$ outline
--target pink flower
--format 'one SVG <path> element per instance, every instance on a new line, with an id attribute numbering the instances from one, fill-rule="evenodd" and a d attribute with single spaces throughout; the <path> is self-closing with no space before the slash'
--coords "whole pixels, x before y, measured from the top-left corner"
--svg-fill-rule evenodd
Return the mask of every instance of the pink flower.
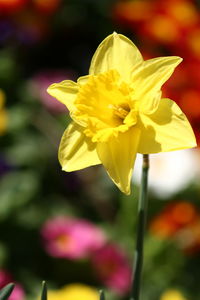
<path id="1" fill-rule="evenodd" d="M 12 300 L 24 300 L 25 296 L 24 290 L 23 290 L 22 286 L 14 281 L 10 273 L 7 271 L 3 269 L 0 269 L 0 289 L 1 289 L 8 284 L 12 282 L 15 283 L 15 286 L 9 298 L 7 299 Z"/>
<path id="2" fill-rule="evenodd" d="M 24 300 L 25 296 L 24 290 L 23 289 L 21 285 L 19 284 L 15 284 L 14 290 L 13 291 L 8 300 Z"/>
<path id="3" fill-rule="evenodd" d="M 92 263 L 96 272 L 98 276 L 103 282 L 106 285 L 117 293 L 121 295 L 126 294 L 130 290 L 131 280 L 131 269 L 127 258 L 124 252 L 116 245 L 112 244 L 108 244 L 103 247 L 94 253 L 92 259 Z"/>
<path id="4" fill-rule="evenodd" d="M 74 259 L 79 259 L 88 257 L 92 252 L 98 249 L 104 245 L 106 239 L 104 234 L 101 230 L 91 223 L 87 221 L 79 219 L 75 219 L 62 216 L 50 220 L 46 222 L 43 227 L 41 232 L 45 248 L 49 255 L 56 257 Z"/>
<path id="5" fill-rule="evenodd" d="M 6 270 L 2 269 L 0 269 L 0 289 L 1 289 L 6 285 L 12 281 L 12 278 L 10 274 Z"/>

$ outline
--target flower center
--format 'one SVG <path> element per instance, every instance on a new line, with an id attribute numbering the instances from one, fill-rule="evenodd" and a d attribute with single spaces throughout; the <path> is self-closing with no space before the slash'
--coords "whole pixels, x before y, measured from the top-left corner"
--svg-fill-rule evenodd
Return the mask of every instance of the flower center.
<path id="1" fill-rule="evenodd" d="M 117 105 L 110 104 L 108 107 L 113 110 L 113 114 L 117 117 L 118 117 L 123 121 L 126 117 L 130 111 L 130 108 L 127 104 L 127 106 L 124 104 L 125 105 L 121 104 L 121 106 L 117 106 Z"/>
<path id="2" fill-rule="evenodd" d="M 68 245 L 70 242 L 70 237 L 64 234 L 62 236 L 62 234 L 60 235 L 55 239 L 57 247 L 61 250 L 65 250 Z"/>
<path id="3" fill-rule="evenodd" d="M 117 136 L 118 133 L 127 131 L 130 127 L 136 124 L 137 120 L 137 101 L 133 99 L 134 91 L 126 83 L 122 81 L 118 72 L 114 70 L 109 71 L 95 76 L 91 76 L 86 84 L 80 87 L 80 90 L 74 103 L 76 108 L 72 116 L 75 121 L 85 128 L 84 132 L 86 136 L 91 137 L 92 141 L 95 142 L 101 141 L 102 142 L 106 141 L 112 135 Z"/>

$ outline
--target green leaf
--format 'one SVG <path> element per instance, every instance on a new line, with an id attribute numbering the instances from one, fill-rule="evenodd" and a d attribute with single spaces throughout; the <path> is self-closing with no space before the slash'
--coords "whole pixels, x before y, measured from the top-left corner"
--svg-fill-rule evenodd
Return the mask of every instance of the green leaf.
<path id="1" fill-rule="evenodd" d="M 0 300 L 7 300 L 10 295 L 11 294 L 13 290 L 15 285 L 13 283 L 9 283 L 9 284 L 4 287 L 4 288 L 0 290 Z"/>
<path id="2" fill-rule="evenodd" d="M 20 166 L 18 167 L 25 166 L 30 166 L 32 167 L 38 165 L 44 164 L 52 153 L 52 148 L 48 146 L 44 138 L 37 134 L 31 134 L 30 131 L 23 132 L 16 134 L 13 129 L 14 137 L 14 139 L 12 145 L 4 150 L 6 155 L 5 156 L 7 160 L 11 165 Z M 37 150 L 40 149 L 40 151 Z"/>
<path id="3" fill-rule="evenodd" d="M 99 293 L 99 297 L 100 295 L 99 300 L 106 300 L 105 297 L 105 295 L 104 290 L 100 290 Z"/>
<path id="4" fill-rule="evenodd" d="M 7 132 L 14 134 L 18 131 L 18 132 L 24 128 L 25 127 L 27 127 L 30 122 L 31 116 L 31 111 L 27 107 L 20 105 L 16 105 L 8 109 L 8 117 L 9 119 Z"/>
<path id="5" fill-rule="evenodd" d="M 41 300 L 47 300 L 47 286 L 45 281 L 42 282 L 42 287 Z"/>
<path id="6" fill-rule="evenodd" d="M 9 254 L 8 253 L 7 245 L 4 243 L 0 241 L 0 267 L 1 267 L 3 266 L 5 262 L 8 257 Z"/>
<path id="7" fill-rule="evenodd" d="M 36 193 L 38 189 L 39 183 L 35 173 L 34 172 L 22 171 L 15 171 L 4 176 L 0 183 L 0 193 L 1 197 L 0 206 L 0 220 L 7 218 L 11 213 L 15 211 L 16 214 L 16 210 L 24 205 L 33 198 Z"/>
<path id="8" fill-rule="evenodd" d="M 0 80 L 1 82 L 9 84 L 10 82 L 19 76 L 19 69 L 16 61 L 14 56 L 14 52 L 12 50 L 8 49 L 5 49 L 0 51 Z"/>

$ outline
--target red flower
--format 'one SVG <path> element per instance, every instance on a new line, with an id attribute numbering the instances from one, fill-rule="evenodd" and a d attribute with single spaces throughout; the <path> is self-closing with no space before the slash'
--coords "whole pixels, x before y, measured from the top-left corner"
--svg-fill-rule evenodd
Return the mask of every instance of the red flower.
<path id="1" fill-rule="evenodd" d="M 45 14 L 51 14 L 55 12 L 59 7 L 62 1 L 63 0 L 32 0 L 33 2 L 33 4 L 37 10 Z"/>
<path id="2" fill-rule="evenodd" d="M 123 295 L 127 293 L 130 289 L 131 281 L 131 271 L 129 262 L 124 252 L 120 249 L 118 245 L 114 244 L 108 244 L 93 253 L 92 260 L 93 265 L 98 277 L 102 280 L 105 285 L 112 289 L 117 293 Z"/>
<path id="3" fill-rule="evenodd" d="M 20 10 L 25 7 L 25 6 L 28 2 L 28 0 L 0 0 L 0 10 L 1 14 L 7 14 L 16 12 Z"/>

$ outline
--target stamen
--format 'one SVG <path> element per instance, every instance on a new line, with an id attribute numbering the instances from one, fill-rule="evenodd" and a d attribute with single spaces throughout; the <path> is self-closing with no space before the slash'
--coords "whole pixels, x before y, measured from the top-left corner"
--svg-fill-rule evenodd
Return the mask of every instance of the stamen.
<path id="1" fill-rule="evenodd" d="M 108 107 L 113 110 L 114 114 L 120 118 L 120 119 L 124 120 L 130 111 L 130 109 L 126 104 L 126 107 L 123 107 L 123 105 L 118 106 L 118 105 L 109 104 L 109 106 Z"/>

